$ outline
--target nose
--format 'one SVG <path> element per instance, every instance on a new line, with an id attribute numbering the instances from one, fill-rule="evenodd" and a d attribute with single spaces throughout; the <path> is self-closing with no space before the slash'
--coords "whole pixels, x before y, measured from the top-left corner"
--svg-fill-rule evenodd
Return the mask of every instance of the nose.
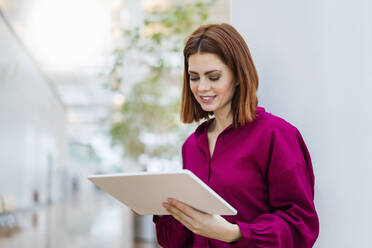
<path id="1" fill-rule="evenodd" d="M 210 82 L 208 82 L 208 80 L 201 78 L 199 82 L 198 89 L 198 91 L 202 92 L 206 91 L 209 91 L 210 87 Z"/>

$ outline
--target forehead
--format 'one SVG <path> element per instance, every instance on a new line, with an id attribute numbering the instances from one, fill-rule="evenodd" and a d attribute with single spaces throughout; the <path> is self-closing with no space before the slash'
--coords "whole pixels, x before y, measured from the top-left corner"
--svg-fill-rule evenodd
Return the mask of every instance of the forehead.
<path id="1" fill-rule="evenodd" d="M 225 70 L 227 67 L 217 55 L 210 53 L 195 53 L 189 57 L 188 62 L 189 67 L 189 71 L 202 72 L 213 70 Z"/>

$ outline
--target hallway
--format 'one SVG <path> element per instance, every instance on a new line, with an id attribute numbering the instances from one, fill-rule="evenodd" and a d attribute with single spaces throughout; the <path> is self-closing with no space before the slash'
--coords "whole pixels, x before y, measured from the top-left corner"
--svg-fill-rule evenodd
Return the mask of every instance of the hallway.
<path id="1" fill-rule="evenodd" d="M 134 241 L 134 235 L 132 225 L 134 217 L 130 211 L 123 205 L 106 194 L 100 191 L 93 191 L 89 194 L 85 193 L 72 195 L 67 201 L 59 203 L 54 203 L 48 206 L 38 206 L 33 209 L 18 213 L 16 217 L 19 225 L 21 229 L 8 237 L 0 237 L 0 247 L 9 248 L 15 247 L 44 248 L 52 247 L 55 248 L 62 248 L 66 247 L 73 248 L 77 247 L 82 248 L 86 247 L 93 248 L 109 247 L 113 248 L 120 247 L 149 248 L 157 247 L 155 243 Z"/>
<path id="2" fill-rule="evenodd" d="M 179 120 L 178 108 L 181 90 L 182 41 L 196 27 L 205 22 L 230 22 L 230 1 L 210 1 L 119 0 L 115 1 L 103 0 L 0 0 L 0 212 L 0 248 L 26 248 L 103 247 L 148 248 L 156 247 L 155 227 L 151 216 L 136 216 L 122 203 L 95 189 L 93 184 L 87 179 L 87 175 L 147 171 L 166 171 L 182 167 L 181 144 L 194 129 L 197 123 L 185 126 Z"/>

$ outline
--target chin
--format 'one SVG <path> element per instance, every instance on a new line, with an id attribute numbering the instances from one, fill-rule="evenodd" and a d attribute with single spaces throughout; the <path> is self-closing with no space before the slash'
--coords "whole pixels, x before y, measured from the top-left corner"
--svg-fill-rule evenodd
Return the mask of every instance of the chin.
<path id="1" fill-rule="evenodd" d="M 209 106 L 211 107 L 207 106 L 208 107 L 201 105 L 201 109 L 202 107 L 203 111 L 209 112 L 213 112 L 217 109 L 215 107 Z"/>

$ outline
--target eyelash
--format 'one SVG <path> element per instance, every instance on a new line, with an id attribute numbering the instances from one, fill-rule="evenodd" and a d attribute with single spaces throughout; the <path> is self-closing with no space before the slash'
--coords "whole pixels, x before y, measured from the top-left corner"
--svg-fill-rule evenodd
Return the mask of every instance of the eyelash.
<path id="1" fill-rule="evenodd" d="M 212 81 L 218 81 L 220 77 L 218 76 L 219 77 L 214 77 L 208 78 Z M 194 78 L 190 77 L 191 82 L 192 81 L 196 81 L 200 79 L 198 78 Z"/>

